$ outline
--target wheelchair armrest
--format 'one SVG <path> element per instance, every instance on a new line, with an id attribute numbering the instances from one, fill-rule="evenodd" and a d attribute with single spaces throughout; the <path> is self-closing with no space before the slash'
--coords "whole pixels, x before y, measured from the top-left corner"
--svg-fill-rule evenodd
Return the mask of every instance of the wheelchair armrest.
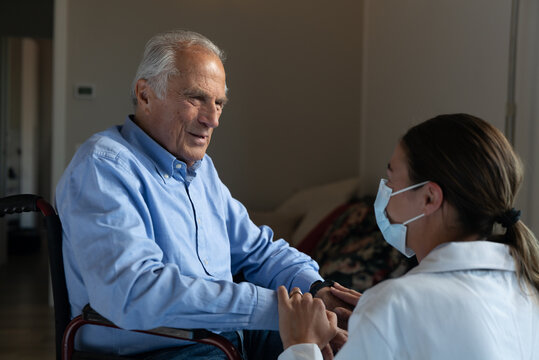
<path id="1" fill-rule="evenodd" d="M 213 332 L 203 329 L 183 329 L 167 327 L 161 327 L 148 330 L 143 332 L 164 336 L 184 339 L 187 340 L 198 340 L 207 338 L 214 334 Z M 99 324 L 104 326 L 117 327 L 116 325 L 98 313 L 88 304 L 83 309 L 82 314 L 82 318 L 87 321 L 97 325 Z"/>
<path id="2" fill-rule="evenodd" d="M 114 325 L 113 323 L 102 316 L 98 313 L 88 304 L 83 308 L 82 313 L 82 318 L 86 321 L 88 321 L 98 323 L 104 325 Z"/>
<path id="3" fill-rule="evenodd" d="M 11 214 L 27 212 L 33 212 L 38 211 L 37 202 L 41 197 L 37 195 L 27 194 L 20 194 L 18 195 L 14 195 L 1 198 L 0 207 L 0 217 L 2 217 L 6 214 Z"/>
<path id="4" fill-rule="evenodd" d="M 204 329 L 181 329 L 166 327 L 161 327 L 150 330 L 131 330 L 136 332 L 196 342 L 211 345 L 220 349 L 226 356 L 229 360 L 242 360 L 242 355 L 228 339 L 220 335 Z M 83 308 L 83 313 L 70 321 L 65 330 L 62 342 L 62 359 L 71 359 L 74 349 L 74 345 L 75 335 L 79 328 L 84 325 L 93 325 L 110 327 L 119 329 L 120 328 L 99 314 L 88 305 Z"/>
<path id="5" fill-rule="evenodd" d="M 204 329 L 181 329 L 166 327 L 161 327 L 150 330 L 131 330 L 136 332 L 196 342 L 211 345 L 217 347 L 226 355 L 228 359 L 235 360 L 241 360 L 242 357 L 240 353 L 228 339 L 220 335 Z M 62 359 L 71 359 L 74 349 L 74 343 L 75 335 L 79 328 L 84 325 L 93 325 L 110 327 L 115 328 L 120 328 L 99 314 L 88 305 L 84 307 L 82 314 L 74 318 L 66 327 L 62 341 Z"/>

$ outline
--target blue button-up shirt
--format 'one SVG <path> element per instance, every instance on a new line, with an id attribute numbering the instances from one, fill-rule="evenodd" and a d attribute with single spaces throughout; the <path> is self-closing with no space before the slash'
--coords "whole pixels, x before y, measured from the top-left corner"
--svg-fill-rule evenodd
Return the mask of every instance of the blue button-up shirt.
<path id="1" fill-rule="evenodd" d="M 58 184 L 56 192 L 56 204 L 63 227 L 63 250 L 67 284 L 73 316 L 78 315 L 85 304 L 90 303 L 94 309 L 122 328 L 133 329 L 147 329 L 163 326 L 186 328 L 233 329 L 278 329 L 277 297 L 274 289 L 282 284 L 289 289 L 296 286 L 307 292 L 311 283 L 321 279 L 317 265 L 312 259 L 292 248 L 283 239 L 274 241 L 271 229 L 251 222 L 243 205 L 232 197 L 229 191 L 220 180 L 210 157 L 206 156 L 189 168 L 153 140 L 128 117 L 123 126 L 116 126 L 93 136 L 80 147 Z M 101 327 L 85 326 L 77 340 L 80 347 L 122 353 L 139 352 L 179 344 L 173 340 Z M 249 282 L 233 283 L 232 275 L 241 271 Z"/>

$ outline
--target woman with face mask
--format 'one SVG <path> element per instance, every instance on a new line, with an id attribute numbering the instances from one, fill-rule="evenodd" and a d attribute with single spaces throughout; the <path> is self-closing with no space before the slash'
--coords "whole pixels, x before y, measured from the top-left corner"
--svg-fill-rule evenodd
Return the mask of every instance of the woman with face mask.
<path id="1" fill-rule="evenodd" d="M 467 114 L 440 115 L 411 128 L 397 145 L 388 165 L 387 178 L 381 180 L 374 207 L 377 223 L 386 241 L 407 256 L 416 256 L 419 264 L 402 277 L 384 281 L 362 294 L 336 286 L 330 290 L 348 303 L 357 304 L 348 322 L 348 340 L 335 359 L 539 359 L 539 242 L 520 219 L 520 212 L 514 208 L 515 197 L 522 180 L 522 164 L 501 132 L 485 121 Z M 323 359 L 319 349 L 324 347 L 336 330 L 334 314 L 327 311 L 317 299 L 292 291 L 291 297 L 282 286 L 279 290 L 279 311 L 281 335 L 285 350 L 278 359 Z"/>

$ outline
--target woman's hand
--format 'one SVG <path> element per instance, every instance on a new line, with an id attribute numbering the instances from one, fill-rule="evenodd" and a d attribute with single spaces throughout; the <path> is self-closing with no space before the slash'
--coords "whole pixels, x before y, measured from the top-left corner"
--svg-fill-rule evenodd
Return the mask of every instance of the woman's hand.
<path id="1" fill-rule="evenodd" d="M 318 345 L 320 349 L 324 349 L 337 333 L 337 319 L 335 313 L 326 310 L 324 303 L 319 299 L 313 299 L 311 294 L 307 293 L 303 295 L 298 288 L 294 288 L 289 295 L 284 285 L 278 288 L 279 329 L 284 349 L 292 345 L 303 343 L 313 343 Z"/>

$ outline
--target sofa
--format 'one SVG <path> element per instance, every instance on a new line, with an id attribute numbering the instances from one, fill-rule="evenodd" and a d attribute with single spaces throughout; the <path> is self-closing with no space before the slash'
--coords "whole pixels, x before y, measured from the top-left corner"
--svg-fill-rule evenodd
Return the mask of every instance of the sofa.
<path id="1" fill-rule="evenodd" d="M 417 264 L 415 257 L 408 259 L 384 241 L 376 223 L 373 209 L 374 195 L 360 196 L 359 178 L 350 178 L 314 187 L 299 191 L 272 211 L 251 211 L 250 216 L 257 225 L 266 225 L 273 229 L 275 238 L 283 238 L 299 250 L 309 255 L 319 263 L 321 275 L 325 278 L 334 280 L 345 286 L 361 292 L 386 279 L 401 276 Z"/>

